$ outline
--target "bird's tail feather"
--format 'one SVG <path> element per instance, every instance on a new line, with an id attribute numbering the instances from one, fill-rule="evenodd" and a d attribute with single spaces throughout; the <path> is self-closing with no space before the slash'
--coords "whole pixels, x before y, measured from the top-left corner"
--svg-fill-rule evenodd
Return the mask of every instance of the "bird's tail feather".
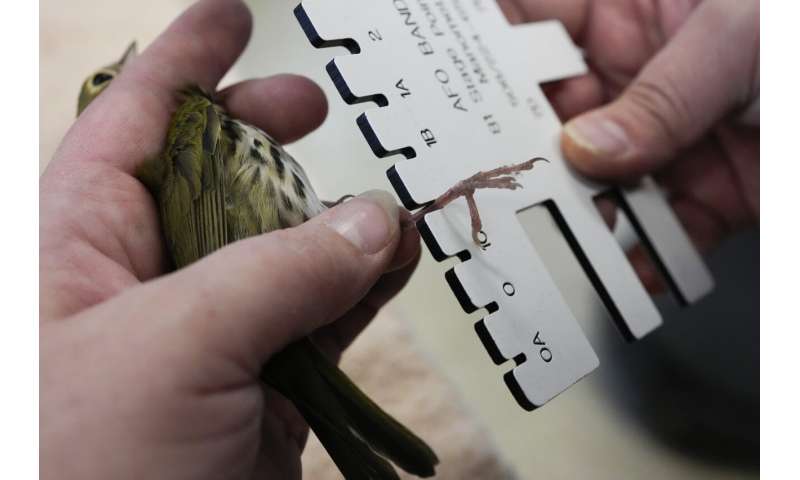
<path id="1" fill-rule="evenodd" d="M 296 406 L 347 479 L 393 479 L 398 477 L 389 464 L 375 452 L 384 456 L 409 473 L 424 477 L 432 476 L 435 472 L 434 467 L 438 462 L 436 455 L 426 443 L 385 412 L 368 397 L 334 364 L 307 339 L 290 346 L 271 360 L 264 370 L 263 378 L 291 400 Z"/>
<path id="2" fill-rule="evenodd" d="M 374 449 L 391 460 L 403 470 L 421 477 L 429 477 L 435 474 L 434 466 L 438 463 L 438 459 L 432 449 L 421 439 L 382 409 L 355 385 L 336 365 L 331 362 L 316 348 L 311 345 L 309 354 L 314 358 L 313 362 L 321 376 L 335 393 L 351 422 L 351 427 Z"/>
<path id="3" fill-rule="evenodd" d="M 316 412 L 316 409 L 302 402 L 296 402 L 296 406 L 343 475 L 348 480 L 399 480 L 399 477 L 389 462 L 375 452 L 349 429 L 338 427 L 322 415 Z"/>

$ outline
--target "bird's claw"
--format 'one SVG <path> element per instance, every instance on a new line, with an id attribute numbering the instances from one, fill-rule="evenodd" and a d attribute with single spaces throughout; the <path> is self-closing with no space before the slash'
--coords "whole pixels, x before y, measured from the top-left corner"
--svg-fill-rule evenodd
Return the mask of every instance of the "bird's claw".
<path id="1" fill-rule="evenodd" d="M 331 208 L 335 207 L 355 197 L 355 195 L 351 194 L 346 194 L 339 198 L 338 200 L 334 201 L 325 201 L 323 200 L 322 202 L 326 207 Z"/>

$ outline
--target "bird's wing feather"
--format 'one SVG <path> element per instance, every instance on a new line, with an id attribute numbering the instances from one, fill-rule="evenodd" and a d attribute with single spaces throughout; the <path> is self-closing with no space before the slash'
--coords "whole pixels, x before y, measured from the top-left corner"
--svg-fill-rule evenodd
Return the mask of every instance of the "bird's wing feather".
<path id="1" fill-rule="evenodd" d="M 174 167 L 170 176 L 173 188 L 164 189 L 164 197 L 161 202 L 164 225 L 177 267 L 182 267 L 228 244 L 228 235 L 225 203 L 226 195 L 223 148 L 221 142 L 219 113 L 210 101 L 201 102 L 199 97 L 195 102 L 186 102 L 176 114 L 170 137 L 173 141 L 164 154 L 171 158 L 164 159 Z"/>
<path id="2" fill-rule="evenodd" d="M 391 460 L 406 471 L 422 477 L 428 477 L 434 475 L 438 458 L 432 449 L 421 439 L 382 409 L 354 384 L 351 379 L 333 363 L 310 341 L 305 340 L 301 343 L 305 355 L 311 358 L 312 363 L 333 392 L 350 421 L 351 428 L 374 449 Z"/>
<path id="3" fill-rule="evenodd" d="M 308 355 L 307 348 L 310 343 L 307 339 L 288 346 L 282 351 L 274 355 L 261 372 L 261 379 L 274 387 L 293 402 L 347 480 L 399 480 L 397 473 L 387 460 L 373 450 L 368 439 L 361 438 L 348 422 L 348 417 L 337 391 L 331 389 L 326 380 L 318 371 L 313 356 Z"/>

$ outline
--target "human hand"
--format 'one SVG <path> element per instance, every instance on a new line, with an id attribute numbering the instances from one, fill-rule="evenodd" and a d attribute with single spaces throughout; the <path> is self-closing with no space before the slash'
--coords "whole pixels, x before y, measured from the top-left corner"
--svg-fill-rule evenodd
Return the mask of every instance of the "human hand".
<path id="1" fill-rule="evenodd" d="M 292 404 L 258 382 L 259 367 L 290 342 L 310 334 L 329 355 L 336 356 L 406 282 L 419 255 L 419 241 L 413 230 L 399 228 L 400 212 L 388 194 L 370 193 L 331 210 L 298 227 L 238 242 L 180 271 L 166 275 L 167 262 L 154 201 L 132 174 L 138 165 L 161 150 L 178 89 L 194 82 L 211 91 L 245 46 L 252 25 L 248 10 L 239 0 L 203 0 L 184 13 L 91 104 L 68 133 L 40 181 L 40 467 L 43 478 L 299 478 L 299 457 L 308 430 Z M 298 138 L 321 123 L 326 111 L 323 93 L 307 79 L 287 75 L 238 83 L 218 95 L 234 116 L 258 125 L 283 143 Z"/>
<path id="2" fill-rule="evenodd" d="M 673 208 L 700 251 L 707 251 L 733 232 L 759 222 L 759 4 L 758 0 L 735 1 L 720 0 L 684 1 L 499 0 L 502 8 L 513 23 L 555 18 L 563 21 L 576 43 L 585 50 L 591 71 L 587 75 L 546 86 L 546 92 L 565 124 L 561 144 L 567 158 L 582 173 L 608 180 L 625 182 L 651 172 L 664 188 Z M 657 284 L 657 276 L 639 248 L 631 257 L 646 286 Z"/>

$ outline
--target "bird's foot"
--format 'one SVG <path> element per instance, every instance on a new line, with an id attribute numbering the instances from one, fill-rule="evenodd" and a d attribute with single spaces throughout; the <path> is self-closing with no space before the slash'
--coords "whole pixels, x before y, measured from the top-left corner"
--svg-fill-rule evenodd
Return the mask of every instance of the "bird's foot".
<path id="1" fill-rule="evenodd" d="M 481 171 L 459 182 L 433 201 L 411 215 L 408 225 L 414 225 L 427 214 L 443 208 L 458 198 L 462 197 L 466 198 L 471 220 L 473 242 L 480 246 L 479 234 L 482 229 L 482 223 L 474 196 L 476 190 L 493 188 L 500 189 L 514 190 L 523 186 L 517 182 L 515 176 L 525 171 L 533 169 L 535 163 L 539 161 L 550 162 L 546 158 L 536 157 L 527 161 L 486 171 Z"/>

